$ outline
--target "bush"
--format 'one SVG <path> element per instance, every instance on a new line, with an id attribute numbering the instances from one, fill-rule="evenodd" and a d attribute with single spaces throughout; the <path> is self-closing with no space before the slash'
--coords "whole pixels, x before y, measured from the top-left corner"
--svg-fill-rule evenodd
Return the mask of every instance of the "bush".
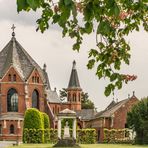
<path id="1" fill-rule="evenodd" d="M 131 111 L 127 114 L 127 122 L 130 128 L 132 128 L 136 133 L 135 143 L 140 144 L 148 144 L 148 97 L 146 98 L 145 98 L 140 101 L 134 106 L 133 107 Z"/>
<path id="2" fill-rule="evenodd" d="M 77 142 L 83 144 L 92 144 L 96 143 L 96 130 L 94 129 L 81 129 L 77 130 Z"/>
<path id="3" fill-rule="evenodd" d="M 44 129 L 48 129 L 50 126 L 49 118 L 47 114 L 46 113 L 42 113 L 43 118 L 44 122 Z"/>
<path id="4" fill-rule="evenodd" d="M 24 129 L 23 132 L 23 143 L 43 143 L 43 138 L 44 130 L 42 129 Z"/>
<path id="5" fill-rule="evenodd" d="M 42 114 L 36 109 L 35 108 L 32 108 L 28 109 L 25 113 L 24 121 L 23 134 L 23 142 L 26 143 L 44 143 L 44 133 L 43 126 L 44 128 L 43 118 Z"/>
<path id="6" fill-rule="evenodd" d="M 38 110 L 34 108 L 29 108 L 31 109 L 26 110 L 24 120 L 24 127 L 22 128 L 27 129 L 25 128 L 30 129 L 43 129 L 43 125 L 42 116 L 40 112 L 39 110 L 38 112 Z"/>
<path id="7" fill-rule="evenodd" d="M 111 130 L 107 129 L 104 129 L 104 142 L 107 143 L 133 143 L 133 141 L 134 140 L 130 139 L 129 135 L 130 137 L 129 131 L 130 133 L 129 129 L 109 129 Z"/>

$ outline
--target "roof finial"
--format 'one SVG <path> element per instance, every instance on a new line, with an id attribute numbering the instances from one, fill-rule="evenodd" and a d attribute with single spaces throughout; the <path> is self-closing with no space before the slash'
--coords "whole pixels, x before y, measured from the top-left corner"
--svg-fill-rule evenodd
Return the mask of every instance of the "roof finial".
<path id="1" fill-rule="evenodd" d="M 45 63 L 44 62 L 43 69 L 45 72 L 47 67 Z"/>
<path id="2" fill-rule="evenodd" d="M 135 96 L 135 91 L 133 91 L 133 96 Z"/>
<path id="3" fill-rule="evenodd" d="M 71 69 L 76 69 L 76 61 L 74 59 L 73 64 L 73 68 Z"/>
<path id="4" fill-rule="evenodd" d="M 14 23 L 11 28 L 12 30 L 12 35 L 14 38 L 15 34 L 14 30 L 16 27 L 14 25 Z"/>

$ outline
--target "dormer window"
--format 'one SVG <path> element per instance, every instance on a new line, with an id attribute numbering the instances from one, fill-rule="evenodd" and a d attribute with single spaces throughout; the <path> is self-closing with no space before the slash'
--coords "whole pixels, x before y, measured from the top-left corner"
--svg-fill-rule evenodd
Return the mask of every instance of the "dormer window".
<path id="1" fill-rule="evenodd" d="M 8 77 L 8 81 L 11 81 L 11 74 L 9 74 Z"/>

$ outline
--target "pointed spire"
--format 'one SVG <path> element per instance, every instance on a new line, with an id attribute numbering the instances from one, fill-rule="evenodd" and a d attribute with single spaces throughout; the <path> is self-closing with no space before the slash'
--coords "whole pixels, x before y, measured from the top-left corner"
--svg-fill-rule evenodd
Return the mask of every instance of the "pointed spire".
<path id="1" fill-rule="evenodd" d="M 12 37 L 15 37 L 15 32 L 14 31 L 16 27 L 15 28 L 14 23 L 11 28 L 12 30 Z"/>
<path id="2" fill-rule="evenodd" d="M 77 72 L 76 67 L 76 63 L 74 59 L 73 64 L 71 74 L 68 86 L 68 88 L 80 88 L 80 85 Z"/>
<path id="3" fill-rule="evenodd" d="M 72 69 L 76 69 L 76 61 L 74 59 L 73 64 L 73 65 Z"/>

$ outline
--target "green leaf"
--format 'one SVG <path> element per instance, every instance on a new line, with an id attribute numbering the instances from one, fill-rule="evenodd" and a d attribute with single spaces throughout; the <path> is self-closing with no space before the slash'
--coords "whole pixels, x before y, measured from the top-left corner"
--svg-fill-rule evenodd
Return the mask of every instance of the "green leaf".
<path id="1" fill-rule="evenodd" d="M 122 87 L 122 81 L 117 81 L 115 85 L 119 88 L 117 89 L 121 89 Z"/>
<path id="2" fill-rule="evenodd" d="M 29 6 L 26 1 L 27 0 L 17 0 L 17 11 L 19 12 L 23 10 L 28 10 L 26 9 L 30 7 Z"/>
<path id="3" fill-rule="evenodd" d="M 111 82 L 117 79 L 118 75 L 118 73 L 114 73 L 110 76 L 110 80 Z"/>
<path id="4" fill-rule="evenodd" d="M 36 9 L 40 7 L 41 1 L 42 0 L 27 0 L 28 5 L 35 11 L 36 11 Z"/>
<path id="5" fill-rule="evenodd" d="M 93 23 L 91 22 L 87 22 L 85 25 L 85 31 L 89 34 L 92 32 L 93 28 Z"/>
<path id="6" fill-rule="evenodd" d="M 105 96 L 109 96 L 111 93 L 111 87 L 108 85 L 109 86 L 105 87 L 105 93 L 104 91 Z"/>
<path id="7" fill-rule="evenodd" d="M 101 21 L 99 25 L 98 26 L 97 30 L 97 34 L 108 35 L 111 33 L 112 29 L 108 21 Z"/>
<path id="8" fill-rule="evenodd" d="M 65 6 L 67 6 L 73 3 L 73 1 L 71 0 L 64 0 Z"/>

